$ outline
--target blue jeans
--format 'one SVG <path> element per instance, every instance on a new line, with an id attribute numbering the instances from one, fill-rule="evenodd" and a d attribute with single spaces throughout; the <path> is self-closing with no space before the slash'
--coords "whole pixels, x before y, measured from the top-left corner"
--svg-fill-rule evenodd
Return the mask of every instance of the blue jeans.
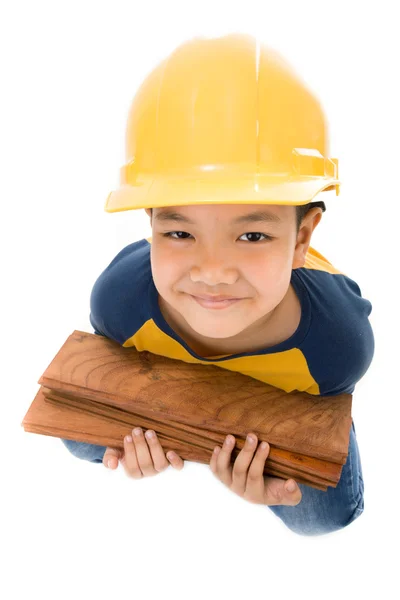
<path id="1" fill-rule="evenodd" d="M 301 535 L 314 536 L 326 534 L 344 528 L 361 515 L 364 509 L 364 486 L 361 463 L 354 424 L 352 420 L 347 460 L 342 469 L 340 480 L 335 488 L 328 487 L 326 491 L 322 491 L 303 484 L 298 484 L 302 494 L 302 499 L 297 506 L 285 506 L 281 505 L 268 507 L 293 531 Z"/>
<path id="2" fill-rule="evenodd" d="M 298 484 L 302 493 L 302 499 L 297 506 L 268 506 L 270 510 L 281 519 L 288 528 L 299 535 L 314 536 L 326 534 L 344 528 L 361 515 L 364 509 L 364 485 L 360 457 L 356 437 L 354 422 L 352 422 L 347 460 L 343 466 L 340 480 L 335 488 L 328 487 L 326 491 L 322 491 L 303 484 Z M 105 452 L 106 447 L 63 439 L 61 440 L 72 454 L 81 459 L 96 463 L 101 463 Z"/>

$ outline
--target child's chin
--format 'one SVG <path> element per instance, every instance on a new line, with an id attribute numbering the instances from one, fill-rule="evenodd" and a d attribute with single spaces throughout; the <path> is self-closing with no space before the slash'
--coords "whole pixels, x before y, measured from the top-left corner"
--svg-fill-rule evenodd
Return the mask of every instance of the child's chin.
<path id="1" fill-rule="evenodd" d="M 233 337 L 243 331 L 243 326 L 239 326 L 238 323 L 225 324 L 221 322 L 216 323 L 214 319 L 208 318 L 206 316 L 195 319 L 188 320 L 190 327 L 197 333 L 203 336 L 215 339 L 221 339 Z"/>

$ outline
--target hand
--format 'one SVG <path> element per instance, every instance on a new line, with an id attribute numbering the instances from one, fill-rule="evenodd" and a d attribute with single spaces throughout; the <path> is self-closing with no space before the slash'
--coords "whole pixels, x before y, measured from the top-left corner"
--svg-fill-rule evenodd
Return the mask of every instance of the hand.
<path id="1" fill-rule="evenodd" d="M 126 435 L 124 439 L 124 449 L 122 450 L 107 447 L 103 459 L 103 464 L 108 468 L 113 469 L 118 467 L 118 460 L 122 464 L 127 475 L 135 479 L 140 479 L 147 476 L 153 476 L 167 469 L 170 464 L 177 470 L 181 470 L 184 465 L 184 460 L 175 453 L 168 452 L 167 458 L 154 430 L 147 430 L 145 437 L 141 428 L 135 428 L 141 430 L 138 436 L 133 429 L 129 442 Z M 148 437 L 149 433 L 153 433 L 153 437 Z"/>
<path id="2" fill-rule="evenodd" d="M 276 477 L 263 476 L 264 465 L 269 453 L 270 447 L 268 443 L 264 449 L 261 444 L 256 451 L 258 441 L 256 434 L 249 434 L 253 440 L 251 444 L 247 438 L 244 447 L 238 455 L 232 468 L 231 463 L 231 454 L 236 442 L 234 436 L 227 436 L 222 448 L 216 446 L 220 452 L 214 450 L 210 462 L 210 467 L 215 476 L 231 490 L 251 503 L 269 505 L 281 505 L 294 506 L 300 503 L 302 497 L 301 490 L 293 479 L 287 481 L 296 484 L 293 492 L 287 491 L 284 479 Z M 227 438 L 231 443 L 227 444 Z"/>

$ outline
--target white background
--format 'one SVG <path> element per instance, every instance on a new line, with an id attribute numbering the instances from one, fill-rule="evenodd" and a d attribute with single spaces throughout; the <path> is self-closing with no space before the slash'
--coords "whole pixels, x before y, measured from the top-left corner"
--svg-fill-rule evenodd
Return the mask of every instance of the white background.
<path id="1" fill-rule="evenodd" d="M 398 267 L 399 71 L 396 57 L 400 52 L 394 2 L 207 2 L 61 1 L 9 2 L 0 8 L 1 109 L 0 114 L 2 366 L 3 370 L 1 534 L 4 598 L 70 599 L 138 597 L 205 598 L 356 598 L 380 596 L 389 599 L 396 597 L 399 535 L 398 514 L 399 481 L 396 439 L 398 431 L 398 309 L 396 298 Z M 122 247 L 152 234 L 144 210 L 107 214 L 103 208 L 108 193 L 118 185 L 119 169 L 124 162 L 124 137 L 128 109 L 141 80 L 180 43 L 197 35 L 223 35 L 233 32 L 251 33 L 283 53 L 319 96 L 330 121 L 332 157 L 338 157 L 342 191 L 325 195 L 328 209 L 311 243 L 336 266 L 358 282 L 364 296 L 372 302 L 371 322 L 377 347 L 372 365 L 355 389 L 353 411 L 365 482 L 365 512 L 349 527 L 326 536 L 307 538 L 292 533 L 267 507 L 254 505 L 235 495 L 214 477 L 208 465 L 188 462 L 180 473 L 170 468 L 157 477 L 136 481 L 127 478 L 121 467 L 116 471 L 75 458 L 57 438 L 24 432 L 21 422 L 39 388 L 37 381 L 73 329 L 93 332 L 89 321 L 89 296 L 95 280 Z"/>

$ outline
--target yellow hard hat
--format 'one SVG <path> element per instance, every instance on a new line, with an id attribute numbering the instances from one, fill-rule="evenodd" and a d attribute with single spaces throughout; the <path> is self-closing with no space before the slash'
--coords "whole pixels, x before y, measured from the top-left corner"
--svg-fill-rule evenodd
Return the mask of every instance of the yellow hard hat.
<path id="1" fill-rule="evenodd" d="M 310 202 L 319 192 L 334 189 L 339 193 L 338 160 L 328 156 L 327 122 L 319 102 L 282 57 L 250 35 L 231 34 L 216 38 L 195 38 L 180 45 L 146 77 L 135 95 L 129 111 L 126 134 L 126 162 L 120 170 L 120 187 L 108 195 L 104 211 L 113 212 L 144 208 L 199 204 L 272 204 L 301 205 Z"/>

